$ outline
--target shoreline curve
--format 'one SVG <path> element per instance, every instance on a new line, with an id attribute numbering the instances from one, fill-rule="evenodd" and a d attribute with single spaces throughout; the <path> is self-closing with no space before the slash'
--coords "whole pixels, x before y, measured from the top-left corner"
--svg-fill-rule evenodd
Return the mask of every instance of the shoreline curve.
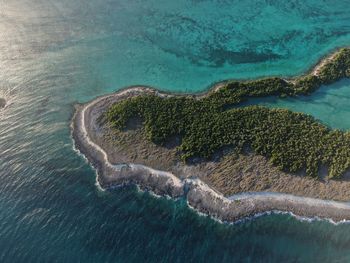
<path id="1" fill-rule="evenodd" d="M 158 91 L 150 87 L 140 86 L 135 86 L 121 89 L 115 93 L 99 97 L 85 104 L 75 105 L 76 109 L 71 123 L 72 135 L 75 147 L 90 162 L 97 172 L 97 181 L 102 190 L 115 186 L 130 184 L 135 184 L 144 190 L 150 190 L 159 195 L 175 198 L 184 197 L 191 208 L 225 222 L 234 222 L 257 215 L 279 211 L 283 213 L 290 213 L 299 217 L 327 219 L 331 222 L 344 222 L 350 220 L 350 203 L 296 196 L 288 194 L 280 194 L 261 192 L 250 194 L 245 193 L 228 197 L 217 192 L 198 178 L 191 178 L 181 179 L 172 173 L 155 169 L 139 164 L 128 163 L 120 164 L 113 164 L 109 161 L 108 156 L 104 149 L 94 142 L 94 132 L 98 131 L 97 120 L 100 116 L 102 111 L 114 103 L 131 96 L 137 96 L 148 93 L 155 94 L 162 97 L 175 96 L 175 94 Z M 200 98 L 211 91 L 215 91 L 229 81 L 225 81 L 213 85 L 207 92 L 193 95 Z M 323 59 L 314 69 L 315 75 L 320 65 L 331 59 L 333 55 Z"/>

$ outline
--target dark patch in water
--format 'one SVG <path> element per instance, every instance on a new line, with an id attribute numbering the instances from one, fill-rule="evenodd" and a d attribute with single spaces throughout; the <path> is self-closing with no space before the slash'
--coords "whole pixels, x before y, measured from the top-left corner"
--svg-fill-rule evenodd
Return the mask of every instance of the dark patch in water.
<path id="1" fill-rule="evenodd" d="M 236 52 L 238 51 L 232 51 L 224 49 L 214 49 L 210 51 L 208 55 L 209 55 L 208 60 L 212 63 L 217 67 L 221 66 L 225 63 L 232 64 L 255 63 L 264 62 L 270 60 L 278 59 L 282 57 L 281 56 L 272 52 L 269 51 L 264 53 L 258 53 L 253 51 L 247 50 Z"/>
<path id="2" fill-rule="evenodd" d="M 252 45 L 241 47 L 232 48 L 230 43 L 235 34 L 210 26 L 212 25 L 200 23 L 193 18 L 179 15 L 168 15 L 164 15 L 163 23 L 156 24 L 142 34 L 142 40 L 150 43 L 166 53 L 171 54 L 179 58 L 186 58 L 192 63 L 196 65 L 212 67 L 221 67 L 225 64 L 234 65 L 248 63 L 259 63 L 271 60 L 281 59 L 282 55 L 274 52 L 268 48 L 263 47 L 270 43 L 255 43 L 262 47 L 257 52 L 256 46 Z M 293 31 L 290 39 L 294 36 L 295 32 Z M 280 43 L 280 39 L 277 39 L 277 44 Z"/>

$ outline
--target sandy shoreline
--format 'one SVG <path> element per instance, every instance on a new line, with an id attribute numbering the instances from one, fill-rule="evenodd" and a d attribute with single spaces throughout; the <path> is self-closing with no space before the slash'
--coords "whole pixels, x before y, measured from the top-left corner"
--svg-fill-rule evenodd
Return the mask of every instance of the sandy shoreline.
<path id="1" fill-rule="evenodd" d="M 262 192 L 251 195 L 239 195 L 227 197 L 219 193 L 197 178 L 180 178 L 169 172 L 153 169 L 144 165 L 128 163 L 111 163 L 105 150 L 96 143 L 97 138 L 101 132 L 97 120 L 106 109 L 115 102 L 119 101 L 131 96 L 136 96 L 147 93 L 152 93 L 161 96 L 173 96 L 173 95 L 157 91 L 148 87 L 132 87 L 110 95 L 100 97 L 86 104 L 77 106 L 72 122 L 72 134 L 76 148 L 83 154 L 96 169 L 98 175 L 97 180 L 102 188 L 107 188 L 118 185 L 133 184 L 139 185 L 141 189 L 150 190 L 160 195 L 165 195 L 175 198 L 182 197 L 186 198 L 189 206 L 202 213 L 208 214 L 216 218 L 226 222 L 234 222 L 243 218 L 250 217 L 255 215 L 272 211 L 290 212 L 298 216 L 312 218 L 326 218 L 338 222 L 346 220 L 350 220 L 350 203 L 330 201 L 312 198 L 300 197 L 287 194 L 278 194 Z"/>
<path id="2" fill-rule="evenodd" d="M 344 48 L 350 48 L 348 47 L 341 47 L 335 49 L 327 55 L 323 57 L 315 64 L 308 69 L 303 76 L 310 75 L 314 76 L 318 76 L 322 67 L 329 62 L 333 60 L 340 50 Z M 235 81 L 250 81 L 251 79 L 245 80 L 247 79 L 241 79 L 243 80 L 237 79 L 227 79 L 229 80 L 225 80 L 217 82 L 212 85 L 211 85 L 209 89 L 203 93 L 198 94 L 201 96 L 204 95 L 210 91 L 214 91 L 214 92 L 225 86 L 229 83 Z M 294 76 L 285 78 L 282 76 L 276 76 L 290 83 L 295 83 L 297 78 L 301 76 Z"/>

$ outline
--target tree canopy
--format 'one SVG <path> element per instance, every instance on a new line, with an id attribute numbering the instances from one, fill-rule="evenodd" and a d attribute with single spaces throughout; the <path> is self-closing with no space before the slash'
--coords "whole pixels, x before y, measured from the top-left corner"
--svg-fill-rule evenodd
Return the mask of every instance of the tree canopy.
<path id="1" fill-rule="evenodd" d="M 296 79 L 292 82 L 279 78 L 270 78 L 253 81 L 243 82 L 233 81 L 216 91 L 212 91 L 206 96 L 200 99 L 189 96 L 174 96 L 163 98 L 156 95 L 143 95 L 126 99 L 112 106 L 106 113 L 107 119 L 118 129 L 124 129 L 128 120 L 133 117 L 139 117 L 143 120 L 147 138 L 154 143 L 162 145 L 172 136 L 179 135 L 183 138 L 179 148 L 183 160 L 187 161 L 193 157 L 210 158 L 216 151 L 225 146 L 230 146 L 238 151 L 242 151 L 244 146 L 249 145 L 256 153 L 267 157 L 280 169 L 287 172 L 296 172 L 305 168 L 307 175 L 317 177 L 320 164 L 329 166 L 329 177 L 339 177 L 350 167 L 350 133 L 330 129 L 317 121 L 311 116 L 282 109 L 274 109 L 258 106 L 239 107 L 239 103 L 249 98 L 275 95 L 286 96 L 292 96 L 309 94 L 323 84 L 328 84 L 345 77 L 350 77 L 350 49 L 341 49 L 334 58 L 323 66 L 317 75 L 307 75 Z"/>

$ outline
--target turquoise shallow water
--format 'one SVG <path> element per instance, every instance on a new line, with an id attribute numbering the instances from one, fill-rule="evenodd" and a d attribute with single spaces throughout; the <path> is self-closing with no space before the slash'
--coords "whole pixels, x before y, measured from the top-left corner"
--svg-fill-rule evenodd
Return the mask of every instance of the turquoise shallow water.
<path id="1" fill-rule="evenodd" d="M 349 105 L 350 99 L 350 79 L 343 79 L 329 86 L 323 86 L 317 90 L 310 96 L 304 96 L 284 98 L 274 97 L 251 99 L 243 104 L 242 106 L 253 105 L 261 105 L 273 108 L 285 108 L 293 111 L 305 113 L 311 115 L 320 121 L 328 127 L 343 130 L 343 131 L 350 130 L 350 118 L 349 120 L 350 109 Z"/>
<path id="2" fill-rule="evenodd" d="M 206 217 L 201 217 L 186 207 L 183 201 L 173 201 L 162 198 L 158 199 L 132 188 L 101 192 L 95 187 L 95 173 L 82 157 L 73 151 L 69 127 L 75 101 L 83 102 L 129 85 L 144 84 L 179 92 L 192 92 L 203 91 L 216 81 L 231 78 L 253 78 L 272 75 L 290 76 L 299 74 L 310 68 L 318 59 L 337 47 L 350 44 L 349 1 L 313 1 L 206 1 L 76 0 L 0 0 L 0 96 L 8 100 L 10 106 L 0 111 L 0 262 L 178 262 L 182 261 L 251 262 L 348 262 L 350 258 L 350 226 L 346 224 L 336 226 L 324 221 L 310 222 L 299 221 L 288 215 L 272 215 L 235 225 L 222 225 Z M 265 102 L 270 106 L 286 107 L 311 114 L 333 128 L 350 129 L 349 109 L 350 81 L 344 80 L 329 87 L 323 87 L 311 97 L 280 100 L 273 97 Z"/>

